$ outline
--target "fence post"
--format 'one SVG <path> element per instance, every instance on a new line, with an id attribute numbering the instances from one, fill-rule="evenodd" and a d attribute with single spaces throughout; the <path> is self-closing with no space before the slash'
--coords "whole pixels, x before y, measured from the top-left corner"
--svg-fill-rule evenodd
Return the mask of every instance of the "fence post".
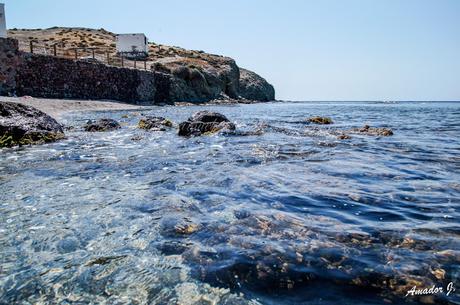
<path id="1" fill-rule="evenodd" d="M 79 50 L 75 49 L 75 60 L 78 60 L 78 51 Z"/>
<path id="2" fill-rule="evenodd" d="M 53 51 L 55 58 L 57 55 L 57 47 L 55 43 L 53 46 Z"/>
<path id="3" fill-rule="evenodd" d="M 124 67 L 124 56 L 122 52 L 121 54 L 121 59 L 122 67 Z"/>
<path id="4" fill-rule="evenodd" d="M 95 51 L 96 50 L 92 49 L 92 58 L 95 59 Z"/>
<path id="5" fill-rule="evenodd" d="M 106 52 L 107 62 L 108 65 L 110 65 L 110 53 L 108 52 Z"/>
<path id="6" fill-rule="evenodd" d="M 33 42 L 31 39 L 30 44 L 30 53 L 33 53 L 34 49 L 33 51 Z"/>
<path id="7" fill-rule="evenodd" d="M 137 61 L 135 57 L 134 62 L 134 67 L 136 70 L 137 66 Z"/>
<path id="8" fill-rule="evenodd" d="M 147 70 L 147 66 L 146 62 L 147 62 L 145 59 L 144 64 L 144 70 Z"/>

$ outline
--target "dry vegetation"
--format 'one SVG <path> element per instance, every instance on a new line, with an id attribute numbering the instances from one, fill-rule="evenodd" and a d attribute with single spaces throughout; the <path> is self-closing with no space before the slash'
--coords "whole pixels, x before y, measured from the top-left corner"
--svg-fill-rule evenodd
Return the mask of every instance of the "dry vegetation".
<path id="1" fill-rule="evenodd" d="M 22 50 L 26 51 L 30 51 L 30 41 L 33 41 L 35 50 L 43 52 L 48 54 L 52 54 L 54 45 L 56 45 L 58 55 L 70 58 L 74 56 L 74 48 L 93 48 L 98 58 L 105 59 L 108 54 L 113 60 L 117 60 L 116 51 L 116 34 L 103 29 L 53 27 L 46 29 L 12 29 L 8 31 L 8 36 L 18 40 Z M 173 69 L 178 66 L 204 67 L 208 65 L 213 65 L 219 62 L 223 56 L 208 54 L 203 51 L 187 50 L 183 48 L 158 44 L 151 42 L 149 44 L 149 54 L 148 61 L 150 65 L 156 63 L 158 67 Z M 92 52 L 91 50 L 84 51 L 80 50 L 80 55 L 85 55 L 90 56 Z"/>

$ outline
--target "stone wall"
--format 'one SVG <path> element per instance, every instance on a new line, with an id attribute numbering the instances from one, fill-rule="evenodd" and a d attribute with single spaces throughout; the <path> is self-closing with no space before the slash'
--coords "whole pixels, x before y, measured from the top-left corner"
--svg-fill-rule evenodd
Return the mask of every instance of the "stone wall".
<path id="1" fill-rule="evenodd" d="M 35 97 L 58 98 L 95 99 L 107 99 L 123 101 L 131 103 L 149 102 L 153 103 L 155 99 L 155 73 L 134 69 L 113 67 L 100 63 L 88 62 L 27 53 L 18 51 L 17 41 L 12 39 L 1 39 L 0 44 L 0 57 L 1 61 L 0 72 L 0 95 L 10 95 L 15 94 L 19 96 L 29 95 Z"/>
<path id="2" fill-rule="evenodd" d="M 8 95 L 13 94 L 16 87 L 16 74 L 18 66 L 20 63 L 20 58 L 18 48 L 18 42 L 13 39 L 4 38 L 0 38 L 0 95 Z"/>
<path id="3" fill-rule="evenodd" d="M 150 72 L 133 69 L 112 67 L 99 63 L 94 63 L 54 57 L 50 56 L 22 53 L 22 61 L 17 73 L 16 80 L 16 93 L 19 95 L 26 95 L 49 98 L 107 99 L 111 99 L 133 103 L 150 101 L 154 101 L 155 93 L 154 74 Z"/>

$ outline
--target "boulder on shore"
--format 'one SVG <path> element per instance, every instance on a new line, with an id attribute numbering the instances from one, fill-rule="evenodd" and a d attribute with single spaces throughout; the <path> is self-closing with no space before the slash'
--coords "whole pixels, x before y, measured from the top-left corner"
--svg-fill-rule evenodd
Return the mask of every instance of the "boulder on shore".
<path id="1" fill-rule="evenodd" d="M 169 120 L 164 118 L 165 117 L 158 117 L 148 116 L 141 119 L 140 120 L 138 124 L 138 127 L 142 129 L 157 131 L 164 131 L 167 129 L 164 127 L 172 127 L 173 123 Z"/>
<path id="2" fill-rule="evenodd" d="M 40 144 L 57 141 L 58 140 L 64 138 L 64 130 L 62 125 L 60 124 L 53 118 L 41 111 L 33 107 L 13 102 L 6 102 L 0 101 L 0 147 L 10 147 L 19 145 Z"/>
<path id="3" fill-rule="evenodd" d="M 98 121 L 94 121 L 90 120 L 85 124 L 84 129 L 85 131 L 92 132 L 97 132 L 110 131 L 115 130 L 121 128 L 120 124 L 116 121 L 112 119 L 99 119 Z"/>
<path id="4" fill-rule="evenodd" d="M 179 124 L 179 136 L 198 136 L 207 133 L 213 133 L 222 130 L 235 130 L 235 125 L 231 122 L 223 115 L 219 113 L 206 111 L 201 111 L 196 113 L 192 116 L 186 121 Z"/>

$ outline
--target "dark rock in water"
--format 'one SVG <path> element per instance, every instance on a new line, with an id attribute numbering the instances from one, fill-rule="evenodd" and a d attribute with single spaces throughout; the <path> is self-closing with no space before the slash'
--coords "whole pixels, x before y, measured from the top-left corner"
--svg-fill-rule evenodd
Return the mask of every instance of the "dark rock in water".
<path id="1" fill-rule="evenodd" d="M 201 111 L 196 113 L 186 121 L 179 124 L 179 136 L 197 136 L 201 135 L 205 133 L 213 133 L 222 130 L 235 130 L 235 125 L 231 122 L 223 115 L 219 113 L 206 111 Z"/>
<path id="2" fill-rule="evenodd" d="M 327 117 L 323 117 L 315 116 L 317 117 L 312 117 L 307 120 L 312 123 L 325 125 L 326 124 L 333 124 L 333 122 L 331 118 Z"/>
<path id="3" fill-rule="evenodd" d="M 368 125 L 366 125 L 361 128 L 356 128 L 351 130 L 352 132 L 375 136 L 391 136 L 393 135 L 393 131 L 391 129 L 387 128 L 381 128 L 371 127 Z"/>
<path id="4" fill-rule="evenodd" d="M 140 141 L 144 138 L 142 136 L 136 135 L 130 138 L 132 139 L 130 140 L 135 141 Z"/>
<path id="5" fill-rule="evenodd" d="M 164 127 L 172 127 L 173 123 L 169 120 L 162 117 L 156 117 L 148 116 L 141 119 L 140 120 L 138 124 L 139 128 L 149 130 L 160 131 L 164 131 L 167 129 Z"/>
<path id="6" fill-rule="evenodd" d="M 54 119 L 38 109 L 18 103 L 8 102 L 0 102 L 0 147 L 9 147 L 18 145 L 41 144 L 55 141 L 64 138 L 63 126 Z"/>
<path id="7" fill-rule="evenodd" d="M 351 136 L 348 135 L 343 133 L 343 134 L 338 135 L 338 139 L 342 140 L 351 139 Z"/>
<path id="8" fill-rule="evenodd" d="M 115 130 L 121 128 L 121 127 L 118 122 L 112 119 L 99 119 L 97 122 L 89 120 L 84 127 L 84 130 L 90 132 L 97 132 L 110 131 Z"/>
<path id="9" fill-rule="evenodd" d="M 239 91 L 241 97 L 248 100 L 263 101 L 271 101 L 275 100 L 275 92 L 274 87 L 270 84 L 263 78 L 257 74 L 251 71 L 244 69 L 240 68 Z"/>

